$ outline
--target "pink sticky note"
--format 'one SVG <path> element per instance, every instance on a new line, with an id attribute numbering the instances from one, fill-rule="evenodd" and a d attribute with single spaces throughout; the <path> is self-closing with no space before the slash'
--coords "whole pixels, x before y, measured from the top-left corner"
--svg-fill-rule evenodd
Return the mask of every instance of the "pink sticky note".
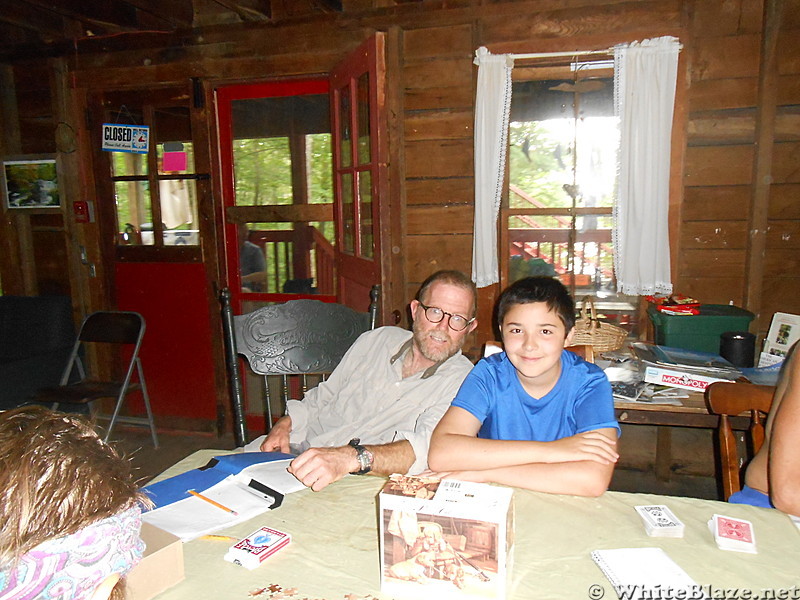
<path id="1" fill-rule="evenodd" d="M 187 167 L 187 152 L 164 152 L 163 157 L 163 162 L 162 171 L 185 171 Z"/>

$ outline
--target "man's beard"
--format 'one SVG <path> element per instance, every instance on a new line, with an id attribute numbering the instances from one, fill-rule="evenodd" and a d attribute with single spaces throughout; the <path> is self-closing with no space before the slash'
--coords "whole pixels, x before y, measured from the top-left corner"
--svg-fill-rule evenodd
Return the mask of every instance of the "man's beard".
<path id="1" fill-rule="evenodd" d="M 416 320 L 412 326 L 413 337 L 422 355 L 427 359 L 434 362 L 440 362 L 445 360 L 459 351 L 461 347 L 461 343 L 451 337 L 450 332 L 438 328 L 426 331 L 421 331 Z M 441 342 L 446 340 L 446 345 L 442 346 L 438 343 L 431 340 L 431 335 Z"/>

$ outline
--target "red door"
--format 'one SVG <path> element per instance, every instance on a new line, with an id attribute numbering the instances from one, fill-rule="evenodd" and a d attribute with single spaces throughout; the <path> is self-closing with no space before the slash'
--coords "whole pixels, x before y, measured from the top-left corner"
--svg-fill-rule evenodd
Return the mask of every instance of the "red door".
<path id="1" fill-rule="evenodd" d="M 369 305 L 369 292 L 372 285 L 381 283 L 381 235 L 388 230 L 388 223 L 382 223 L 382 204 L 386 204 L 386 157 L 384 35 L 377 32 L 335 68 L 330 77 L 334 172 L 334 185 L 336 224 L 337 289 L 339 301 L 358 310 L 367 310 Z"/>
<path id="2" fill-rule="evenodd" d="M 200 216 L 212 213 L 207 144 L 195 143 L 194 124 L 205 118 L 192 98 L 192 90 L 188 87 L 98 93 L 92 100 L 92 113 L 99 142 L 103 122 L 148 127 L 149 147 L 146 152 L 106 152 L 95 149 L 95 172 L 109 174 L 97 179 L 97 215 L 102 235 L 108 303 L 117 309 L 141 312 L 147 325 L 140 354 L 157 426 L 212 430 L 216 425 L 224 382 L 216 379 L 212 331 L 212 311 L 218 310 L 211 283 L 217 265 L 203 256 L 215 256 L 211 223 Z M 144 411 L 134 398 L 130 408 L 133 413 Z"/>

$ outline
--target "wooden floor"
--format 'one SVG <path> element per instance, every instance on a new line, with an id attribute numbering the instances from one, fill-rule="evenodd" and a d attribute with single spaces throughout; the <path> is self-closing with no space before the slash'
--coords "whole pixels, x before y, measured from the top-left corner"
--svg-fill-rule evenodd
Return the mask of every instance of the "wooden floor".
<path id="1" fill-rule="evenodd" d="M 140 482 L 145 483 L 168 467 L 199 449 L 212 448 L 227 450 L 235 447 L 232 434 L 219 439 L 213 434 L 201 433 L 159 431 L 160 447 L 154 450 L 148 429 L 121 425 L 115 429 L 112 441 L 116 448 L 131 460 L 136 470 L 136 475 Z M 623 463 L 615 471 L 610 490 L 650 493 L 710 499 L 719 499 L 716 480 L 712 477 L 674 473 L 668 481 L 659 481 L 652 471 L 631 468 Z"/>
<path id="2" fill-rule="evenodd" d="M 111 444 L 124 456 L 130 459 L 134 467 L 137 479 L 142 485 L 169 467 L 197 450 L 209 448 L 228 450 L 235 448 L 233 434 L 220 438 L 210 433 L 202 433 L 163 431 L 158 432 L 159 448 L 155 449 L 148 429 L 121 425 L 114 428 Z"/>

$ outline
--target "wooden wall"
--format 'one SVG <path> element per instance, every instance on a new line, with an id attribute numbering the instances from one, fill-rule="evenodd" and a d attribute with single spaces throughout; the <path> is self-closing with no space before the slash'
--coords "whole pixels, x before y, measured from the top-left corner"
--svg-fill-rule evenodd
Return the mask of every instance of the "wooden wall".
<path id="1" fill-rule="evenodd" d="M 391 196 L 402 207 L 397 244 L 403 275 L 388 301 L 401 307 L 429 272 L 446 267 L 471 271 L 473 176 L 472 126 L 476 69 L 472 63 L 475 48 L 484 44 L 493 52 L 537 52 L 608 48 L 616 43 L 673 34 L 683 42 L 675 121 L 670 223 L 675 290 L 711 303 L 746 305 L 761 315 L 756 328 L 763 334 L 774 311 L 800 313 L 800 113 L 800 0 L 766 0 L 768 19 L 761 0 L 511 0 L 491 2 L 472 0 L 406 2 L 352 0 L 340 14 L 324 14 L 271 24 L 221 24 L 176 37 L 125 36 L 84 44 L 68 61 L 73 126 L 84 136 L 83 97 L 93 89 L 151 87 L 200 77 L 208 93 L 218 84 L 324 73 L 375 30 L 390 31 L 388 92 L 396 120 L 391 136 Z M 23 152 L 56 150 L 46 132 L 52 132 L 57 120 L 41 112 L 53 104 L 54 77 L 50 58 L 13 66 Z M 491 335 L 488 319 L 496 289 L 482 290 L 481 330 L 469 343 L 474 347 Z M 6 260 L 0 260 L 4 281 L 14 288 L 17 276 Z"/>
<path id="2" fill-rule="evenodd" d="M 797 2 L 768 2 L 766 12 L 761 2 L 696 2 L 690 23 L 692 44 L 686 51 L 689 58 L 687 102 L 687 150 L 683 176 L 684 200 L 680 209 L 680 231 L 677 248 L 676 289 L 709 302 L 743 305 L 759 315 L 757 331 L 764 334 L 774 311 L 800 313 L 800 235 L 800 89 L 800 12 Z"/>

